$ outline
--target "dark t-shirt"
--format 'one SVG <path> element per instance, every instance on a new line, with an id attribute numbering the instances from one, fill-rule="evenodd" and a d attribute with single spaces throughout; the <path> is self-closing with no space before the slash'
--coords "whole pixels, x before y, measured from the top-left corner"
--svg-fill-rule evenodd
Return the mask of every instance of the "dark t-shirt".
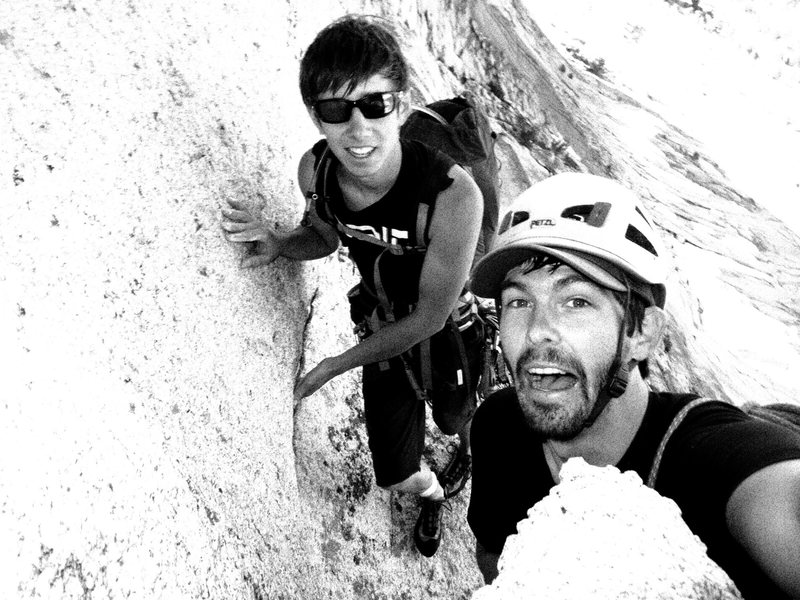
<path id="1" fill-rule="evenodd" d="M 785 598 L 764 575 L 728 532 L 725 520 L 725 508 L 730 495 L 743 480 L 763 467 L 785 460 L 800 459 L 800 437 L 785 428 L 750 417 L 734 406 L 721 402 L 710 402 L 694 408 L 676 431 L 665 451 L 655 489 L 678 504 L 688 526 L 707 546 L 709 556 L 728 573 L 747 599 Z M 479 407 L 472 424 L 473 478 L 468 521 L 477 539 L 489 552 L 501 553 L 508 535 L 516 533 L 516 524 L 527 516 L 528 509 L 547 495 L 554 484 L 542 450 L 542 440 L 527 428 L 512 387 L 492 395 Z M 651 392 L 642 425 L 617 466 L 621 471 L 634 470 L 646 481 L 657 447 L 672 419 L 684 405 L 696 396 Z"/>
<path id="2" fill-rule="evenodd" d="M 332 214 L 344 225 L 387 242 L 405 246 L 415 246 L 418 210 L 419 203 L 427 204 L 432 216 L 438 194 L 449 186 L 453 180 L 447 175 L 455 162 L 446 155 L 420 142 L 402 139 L 402 161 L 397 180 L 391 189 L 380 200 L 361 210 L 353 211 L 347 208 L 337 182 L 335 168 L 330 168 L 326 189 Z M 418 299 L 418 288 L 424 257 L 422 253 L 397 255 L 387 252 L 380 259 L 381 282 L 389 299 L 396 305 L 398 316 L 408 312 L 402 308 L 416 303 Z M 375 291 L 374 272 L 375 261 L 383 251 L 383 247 L 366 241 L 340 234 L 343 243 L 348 247 L 350 255 L 359 270 L 362 280 L 369 290 Z M 314 148 L 315 155 L 319 156 L 324 148 L 324 143 L 318 143 Z M 327 220 L 326 215 L 318 210 L 321 218 Z"/>

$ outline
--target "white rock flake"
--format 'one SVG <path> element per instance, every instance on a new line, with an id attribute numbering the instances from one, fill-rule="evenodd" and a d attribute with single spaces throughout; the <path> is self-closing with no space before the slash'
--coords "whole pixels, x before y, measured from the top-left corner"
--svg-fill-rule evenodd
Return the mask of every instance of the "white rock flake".
<path id="1" fill-rule="evenodd" d="M 473 596 L 473 600 L 504 600 L 537 599 L 581 600 L 622 599 L 697 600 L 740 599 L 740 594 L 726 573 L 707 556 L 705 546 L 683 521 L 677 504 L 645 486 L 634 471 L 622 473 L 614 467 L 593 467 L 580 458 L 571 458 L 561 469 L 561 483 L 528 511 L 528 517 L 517 524 L 518 533 L 509 537 L 499 561 L 499 575 L 492 585 L 480 588 Z"/>

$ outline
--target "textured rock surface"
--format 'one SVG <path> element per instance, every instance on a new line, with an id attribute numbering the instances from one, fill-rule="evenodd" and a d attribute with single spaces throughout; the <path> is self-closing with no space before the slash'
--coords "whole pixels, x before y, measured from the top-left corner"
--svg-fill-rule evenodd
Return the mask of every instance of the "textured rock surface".
<path id="1" fill-rule="evenodd" d="M 385 13 L 398 23 L 413 61 L 417 96 L 430 99 L 467 89 L 482 98 L 497 121 L 505 200 L 551 171 L 582 167 L 619 176 L 646 195 L 683 266 L 675 272 L 670 341 L 657 365 L 658 381 L 744 401 L 800 398 L 797 311 L 800 245 L 772 216 L 733 189 L 696 142 L 557 52 L 514 1 L 482 0 L 224 2 L 63 0 L 52 2 L 0 2 L 0 207 L 0 352 L 3 380 L 0 409 L 0 598 L 467 598 L 479 584 L 462 498 L 448 515 L 447 541 L 432 561 L 417 556 L 409 536 L 417 505 L 374 488 L 362 421 L 357 374 L 343 376 L 295 407 L 290 393 L 299 371 L 352 342 L 343 295 L 356 276 L 341 254 L 301 266 L 283 260 L 254 272 L 237 268 L 243 251 L 223 241 L 218 212 L 224 197 L 243 199 L 284 230 L 297 223 L 304 203 L 294 184 L 296 160 L 317 136 L 298 97 L 296 79 L 299 54 L 321 27 L 347 10 Z M 721 345 L 709 326 L 721 296 L 742 339 Z M 436 440 L 429 458 L 440 465 L 445 458 L 444 440 Z"/>
<path id="2" fill-rule="evenodd" d="M 621 473 L 614 467 L 594 468 L 580 458 L 572 458 L 561 469 L 561 481 L 548 495 L 529 510 L 527 518 L 517 525 L 518 533 L 509 537 L 499 562 L 500 573 L 492 585 L 483 587 L 474 594 L 473 600 L 533 600 L 558 598 L 562 600 L 645 598 L 665 600 L 733 600 L 742 598 L 727 574 L 708 558 L 704 544 L 691 532 L 682 519 L 677 505 L 646 486 L 634 472 Z"/>

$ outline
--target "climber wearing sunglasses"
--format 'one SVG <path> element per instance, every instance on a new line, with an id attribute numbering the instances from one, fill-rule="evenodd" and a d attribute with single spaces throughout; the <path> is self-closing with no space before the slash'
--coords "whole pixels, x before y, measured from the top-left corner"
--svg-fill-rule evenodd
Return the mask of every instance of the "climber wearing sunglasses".
<path id="1" fill-rule="evenodd" d="M 400 128 L 410 112 L 408 66 L 398 43 L 384 22 L 376 18 L 349 16 L 336 21 L 320 32 L 301 59 L 300 92 L 312 120 L 322 137 L 301 159 L 298 171 L 300 188 L 309 201 L 302 226 L 281 233 L 266 225 L 241 202 L 231 201 L 222 225 L 231 241 L 254 244 L 255 252 L 243 260 L 246 267 L 265 265 L 280 257 L 304 261 L 325 257 L 345 245 L 361 276 L 360 285 L 350 292 L 351 316 L 359 328 L 360 342 L 340 354 L 324 359 L 301 377 L 295 388 L 295 406 L 337 376 L 362 366 L 364 416 L 376 482 L 381 488 L 421 496 L 421 511 L 414 530 L 415 547 L 426 557 L 435 554 L 442 538 L 444 501 L 462 489 L 470 475 L 469 424 L 476 405 L 475 390 L 479 373 L 481 335 L 474 324 L 453 326 L 452 318 L 467 280 L 481 227 L 483 204 L 481 192 L 469 174 L 445 154 L 418 141 L 401 139 Z M 422 461 L 426 429 L 426 399 L 430 402 L 434 422 L 445 435 L 458 435 L 460 443 L 449 464 L 438 476 Z"/>
<path id="2" fill-rule="evenodd" d="M 399 99 L 403 97 L 403 92 L 372 92 L 356 100 L 351 100 L 344 98 L 334 98 L 319 100 L 312 105 L 313 112 L 320 121 L 327 124 L 339 124 L 349 122 L 354 108 L 358 108 L 365 119 L 380 119 L 392 113 L 397 105 Z"/>

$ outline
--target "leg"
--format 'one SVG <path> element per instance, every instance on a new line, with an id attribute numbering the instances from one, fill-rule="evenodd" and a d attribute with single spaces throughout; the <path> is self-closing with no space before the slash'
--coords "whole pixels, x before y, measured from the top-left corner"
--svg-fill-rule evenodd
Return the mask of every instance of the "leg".
<path id="1" fill-rule="evenodd" d="M 386 489 L 397 492 L 415 494 L 434 501 L 440 501 L 444 500 L 444 491 L 436 476 L 425 463 L 422 463 L 418 471 L 399 483 L 390 486 Z"/>
<path id="2" fill-rule="evenodd" d="M 421 497 L 422 508 L 414 530 L 415 545 L 422 554 L 429 557 L 434 555 L 440 544 L 443 530 L 441 509 L 444 502 L 444 492 L 435 474 L 422 461 L 425 437 L 425 403 L 418 399 L 410 385 L 402 365 L 393 363 L 389 370 L 381 371 L 378 365 L 368 365 L 364 367 L 363 380 L 365 415 L 369 442 L 377 483 L 380 487 L 397 492 L 415 494 Z"/>
<path id="3" fill-rule="evenodd" d="M 377 485 L 385 489 L 394 489 L 412 492 L 423 485 L 418 481 L 424 447 L 425 425 L 425 407 L 417 399 L 406 378 L 403 368 L 392 359 L 389 370 L 383 370 L 376 364 L 366 365 L 363 370 L 363 385 L 364 411 L 369 444 Z"/>
<path id="4" fill-rule="evenodd" d="M 470 431 L 472 420 L 472 412 L 470 412 L 466 418 L 462 418 L 460 426 L 456 432 L 459 438 L 459 444 L 458 448 L 454 450 L 448 463 L 442 471 L 440 475 L 440 481 L 445 490 L 445 497 L 450 498 L 458 494 L 465 486 L 471 475 L 471 466 L 472 460 L 470 440 Z"/>
<path id="5" fill-rule="evenodd" d="M 391 488 L 397 491 L 416 493 L 421 497 L 421 510 L 414 528 L 414 539 L 417 549 L 423 556 L 432 557 L 439 548 L 443 534 L 443 510 L 445 503 L 445 492 L 434 473 L 423 462 L 420 471 Z"/>

